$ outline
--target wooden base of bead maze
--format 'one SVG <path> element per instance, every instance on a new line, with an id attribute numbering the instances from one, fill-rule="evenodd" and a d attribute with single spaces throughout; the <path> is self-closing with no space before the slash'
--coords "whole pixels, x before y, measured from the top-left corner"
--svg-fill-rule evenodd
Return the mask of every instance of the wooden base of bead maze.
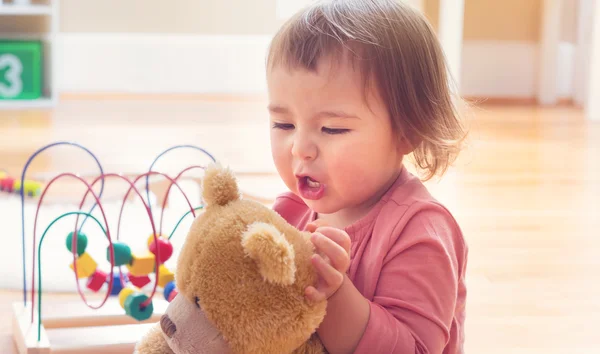
<path id="1" fill-rule="evenodd" d="M 125 315 L 116 298 L 110 298 L 103 307 L 97 310 L 92 310 L 81 303 L 65 300 L 46 301 L 43 305 L 43 313 L 40 342 L 37 338 L 37 318 L 32 324 L 31 319 L 31 303 L 24 306 L 23 302 L 14 302 L 13 307 L 13 338 L 20 354 L 60 354 L 91 353 L 132 354 L 135 345 L 154 324 L 159 321 L 160 317 L 166 310 L 169 302 L 157 298 L 153 300 L 154 314 L 146 321 L 137 321 Z"/>

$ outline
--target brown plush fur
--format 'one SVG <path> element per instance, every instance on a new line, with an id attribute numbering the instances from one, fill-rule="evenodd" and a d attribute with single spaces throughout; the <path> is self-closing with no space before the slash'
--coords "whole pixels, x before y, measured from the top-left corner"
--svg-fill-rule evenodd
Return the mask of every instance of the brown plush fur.
<path id="1" fill-rule="evenodd" d="M 174 353 L 170 348 L 163 336 L 160 326 L 157 324 L 152 326 L 149 332 L 142 339 L 137 345 L 135 349 L 134 354 L 172 354 Z"/>
<path id="2" fill-rule="evenodd" d="M 309 241 L 309 233 L 299 231 L 270 209 L 256 202 L 242 199 L 239 195 L 237 184 L 231 171 L 212 165 L 206 172 L 203 195 L 207 205 L 202 215 L 198 216 L 192 225 L 178 260 L 176 278 L 179 295 L 194 303 L 197 297 L 200 306 L 209 320 L 219 331 L 233 353 L 280 354 L 284 353 L 305 354 L 326 353 L 315 332 L 325 314 L 326 302 L 312 303 L 305 298 L 304 291 L 307 286 L 315 283 L 316 277 L 310 261 L 315 249 Z"/>

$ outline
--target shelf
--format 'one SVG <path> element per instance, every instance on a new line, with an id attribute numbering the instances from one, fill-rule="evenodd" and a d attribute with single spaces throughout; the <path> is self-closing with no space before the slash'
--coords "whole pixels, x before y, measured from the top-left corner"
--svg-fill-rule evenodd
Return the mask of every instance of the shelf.
<path id="1" fill-rule="evenodd" d="M 41 99 L 23 100 L 0 100 L 0 109 L 30 109 L 49 108 L 53 107 L 55 103 L 53 99 L 49 98 L 39 98 Z"/>
<path id="2" fill-rule="evenodd" d="M 41 4 L 18 5 L 12 4 L 0 4 L 0 16 L 5 15 L 52 15 L 52 9 L 51 5 Z"/>

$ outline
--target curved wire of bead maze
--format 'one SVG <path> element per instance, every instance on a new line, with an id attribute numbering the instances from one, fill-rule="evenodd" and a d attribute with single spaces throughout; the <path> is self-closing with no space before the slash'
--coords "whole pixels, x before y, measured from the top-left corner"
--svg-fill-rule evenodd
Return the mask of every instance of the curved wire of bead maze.
<path id="1" fill-rule="evenodd" d="M 138 176 L 132 181 L 122 175 L 114 173 L 105 173 L 97 157 L 88 149 L 81 145 L 71 142 L 57 142 L 42 147 L 29 158 L 22 172 L 21 181 L 24 181 L 28 167 L 38 154 L 54 146 L 65 145 L 76 147 L 85 151 L 94 159 L 100 170 L 100 175 L 90 184 L 74 173 L 62 173 L 53 178 L 45 187 L 38 202 L 33 227 L 33 240 L 31 288 L 31 309 L 27 310 L 25 247 L 24 191 L 21 189 L 23 288 L 23 308 L 15 308 L 15 338 L 20 352 L 25 353 L 34 349 L 38 352 L 50 349 L 46 338 L 42 338 L 42 272 L 41 255 L 42 243 L 47 233 L 56 222 L 68 216 L 76 215 L 75 230 L 68 235 L 66 245 L 73 257 L 71 265 L 74 274 L 79 295 L 88 308 L 98 310 L 104 306 L 110 295 L 119 295 L 119 304 L 128 316 L 139 322 L 149 320 L 154 312 L 152 301 L 158 286 L 162 287 L 165 300 L 169 303 L 178 292 L 174 280 L 174 274 L 163 265 L 172 255 L 171 238 L 182 221 L 189 214 L 196 216 L 195 212 L 202 209 L 203 205 L 194 208 L 177 181 L 187 171 L 205 167 L 198 165 L 188 166 L 172 178 L 163 173 L 152 170 L 157 161 L 167 153 L 175 149 L 188 148 L 197 150 L 208 156 L 213 163 L 217 161 L 208 151 L 193 145 L 179 145 L 171 147 L 161 153 L 154 159 L 147 172 Z M 79 210 L 66 213 L 56 218 L 47 226 L 39 240 L 38 253 L 38 292 L 37 322 L 34 316 L 35 308 L 35 261 L 37 220 L 45 194 L 54 182 L 65 177 L 72 177 L 83 183 L 87 190 L 80 203 Z M 123 210 L 127 199 L 132 189 L 143 203 L 151 223 L 152 233 L 147 241 L 150 253 L 141 256 L 132 254 L 130 246 L 118 240 Z M 120 178 L 130 185 L 123 199 L 118 219 L 116 241 L 113 242 L 105 212 L 102 207 L 101 198 L 104 191 L 104 184 L 107 177 Z M 87 246 L 87 237 L 81 231 L 85 223 L 90 217 L 102 230 L 108 241 L 107 258 L 110 263 L 110 275 L 98 269 L 97 264 L 85 250 Z M 189 209 L 179 220 L 168 237 L 163 237 L 162 230 L 164 211 L 173 184 L 181 192 L 188 205 Z M 149 191 L 149 178 L 152 174 L 166 178 L 169 182 L 162 206 L 158 234 L 152 213 Z M 87 288 L 97 293 L 104 284 L 109 283 L 103 302 L 96 306 L 89 305 L 78 281 L 82 278 L 88 278 Z M 146 189 L 147 203 L 135 185 L 142 177 L 146 177 Z M 155 273 L 155 280 L 151 294 L 147 295 L 140 290 L 150 282 L 148 274 Z M 80 211 L 89 193 L 93 195 L 94 203 L 89 212 Z M 130 281 L 133 286 L 127 286 L 121 266 L 126 266 L 129 270 Z M 100 211 L 104 224 L 91 214 L 97 206 Z M 114 266 L 119 268 L 118 286 L 114 288 Z M 23 320 L 23 310 L 30 313 L 29 324 Z M 101 182 L 100 192 L 97 196 L 93 189 L 97 182 Z M 37 337 L 32 338 L 31 326 L 37 325 Z M 78 228 L 80 215 L 86 216 Z"/>

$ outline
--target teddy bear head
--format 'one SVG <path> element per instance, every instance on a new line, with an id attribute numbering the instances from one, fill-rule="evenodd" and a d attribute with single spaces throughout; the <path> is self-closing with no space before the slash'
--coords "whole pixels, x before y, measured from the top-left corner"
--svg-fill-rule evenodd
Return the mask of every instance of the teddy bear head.
<path id="1" fill-rule="evenodd" d="M 237 183 L 231 171 L 215 164 L 207 168 L 203 182 L 204 211 L 194 220 L 184 244 L 177 263 L 176 281 L 179 293 L 185 300 L 201 309 L 227 342 L 233 352 L 260 353 L 290 353 L 309 339 L 324 318 L 326 302 L 310 302 L 304 295 L 306 286 L 315 284 L 316 275 L 310 261 L 315 250 L 309 239 L 310 233 L 300 231 L 288 223 L 274 211 L 255 201 L 243 199 L 240 195 Z"/>

